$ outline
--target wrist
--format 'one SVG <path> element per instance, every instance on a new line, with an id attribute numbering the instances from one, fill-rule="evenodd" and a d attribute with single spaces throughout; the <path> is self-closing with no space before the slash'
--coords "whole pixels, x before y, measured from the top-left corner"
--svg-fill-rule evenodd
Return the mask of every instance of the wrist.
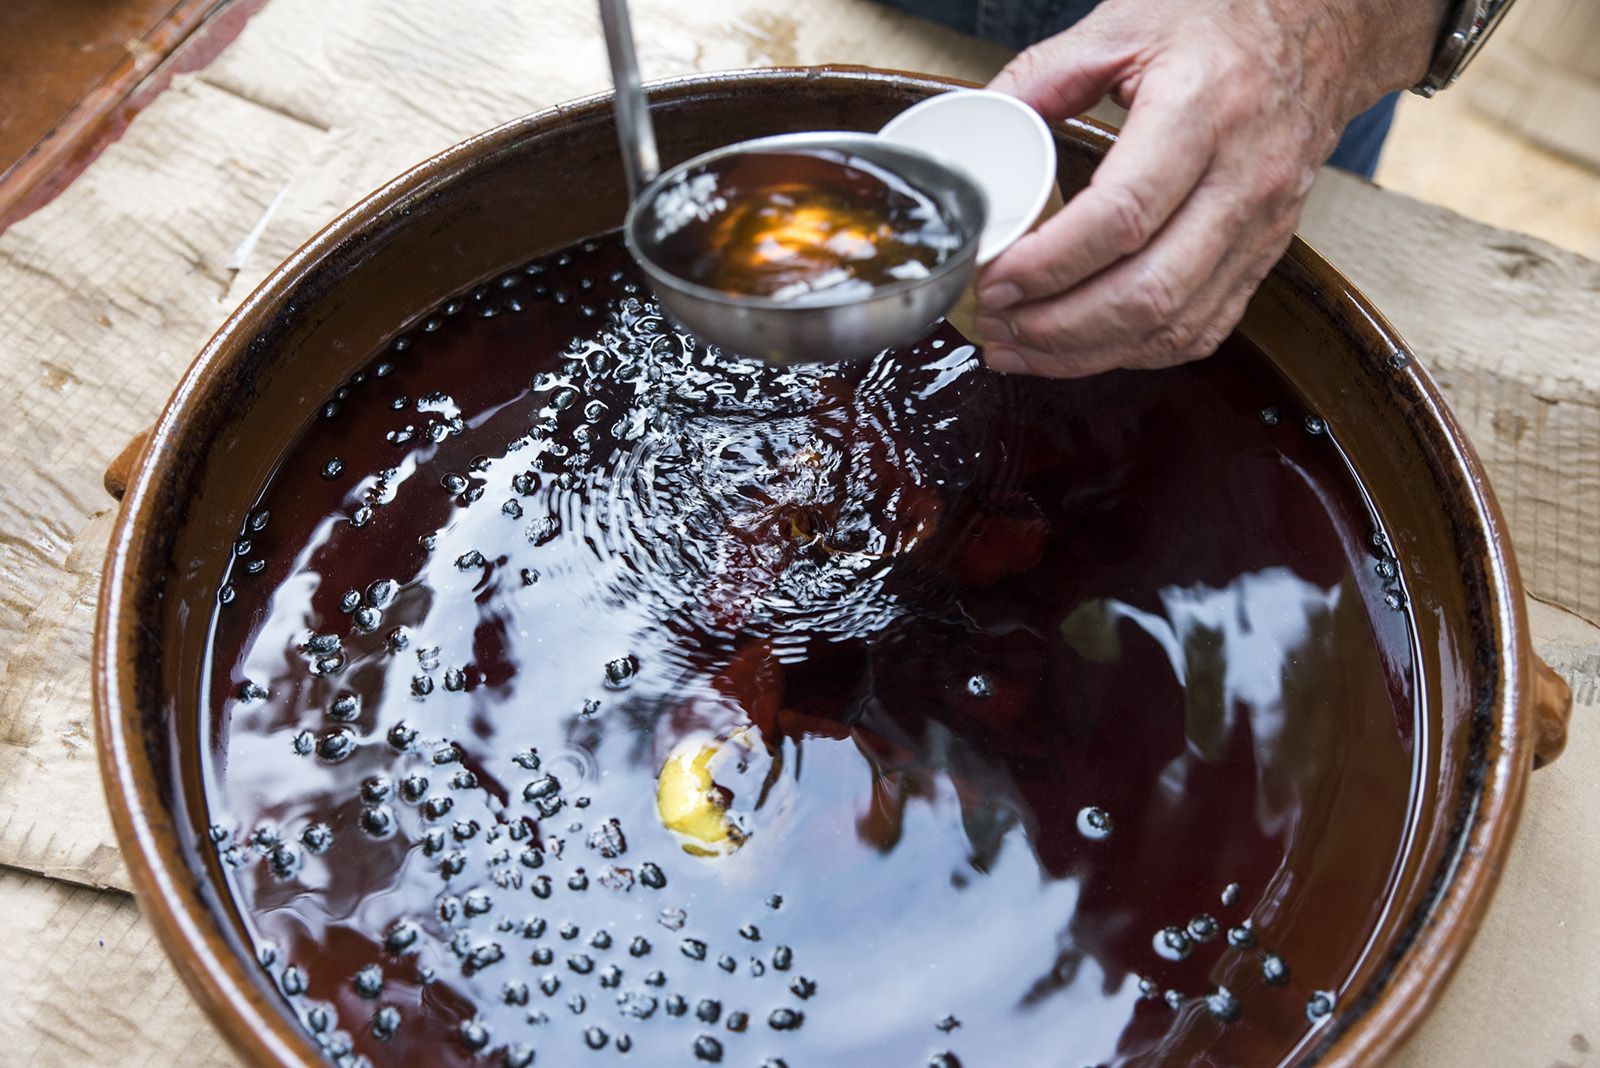
<path id="1" fill-rule="evenodd" d="M 1302 36 L 1298 44 L 1304 63 L 1302 87 L 1318 105 L 1314 108 L 1339 128 L 1389 93 L 1416 85 L 1426 76 L 1453 0 L 1268 0 L 1283 27 L 1300 24 Z"/>
<path id="2" fill-rule="evenodd" d="M 1446 19 L 1456 4 L 1452 0 L 1363 0 L 1359 3 L 1338 5 L 1361 22 L 1355 35 L 1358 51 L 1349 58 L 1352 89 L 1358 94 L 1351 102 L 1351 115 L 1359 113 L 1389 93 L 1413 87 L 1426 77 L 1444 31 Z"/>

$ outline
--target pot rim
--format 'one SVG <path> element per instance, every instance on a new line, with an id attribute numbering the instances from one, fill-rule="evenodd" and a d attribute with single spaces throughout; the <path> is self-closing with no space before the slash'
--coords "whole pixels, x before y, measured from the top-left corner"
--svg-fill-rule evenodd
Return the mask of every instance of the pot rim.
<path id="1" fill-rule="evenodd" d="M 1481 463 L 1430 375 L 1412 358 L 1407 369 L 1421 412 L 1441 426 L 1450 451 L 1441 458 L 1472 517 L 1473 552 L 1483 560 L 1490 597 L 1482 618 L 1500 660 L 1495 687 L 1474 712 L 1488 730 L 1481 766 L 1459 819 L 1465 821 L 1383 969 L 1370 980 L 1377 992 L 1340 1013 L 1333 1027 L 1300 1054 L 1302 1063 L 1348 1065 L 1381 1063 L 1397 1051 L 1434 1007 L 1464 955 L 1499 882 L 1500 870 L 1517 825 L 1533 760 L 1531 645 L 1520 583 L 1507 528 Z M 122 854 L 144 914 L 181 977 L 234 1048 L 255 1064 L 293 1066 L 323 1063 L 319 1051 L 287 1015 L 246 958 L 232 951 L 206 899 L 207 883 L 196 879 L 159 794 L 143 736 L 131 654 L 140 624 L 126 606 L 142 576 L 160 572 L 166 562 L 147 558 L 146 513 L 152 508 L 157 469 L 142 457 L 129 481 L 103 566 L 94 632 L 94 703 L 102 777 Z M 218 377 L 282 301 L 343 243 L 357 237 L 379 213 L 443 185 L 475 159 L 512 146 L 531 131 L 611 109 L 612 93 L 605 91 L 540 110 L 463 140 L 402 173 L 340 214 L 286 259 L 233 311 L 195 358 L 150 431 L 144 454 L 177 437 Z M 865 87 L 886 83 L 931 93 L 973 85 L 960 80 L 851 65 L 746 69 L 688 75 L 651 82 L 647 88 L 658 99 L 729 86 L 825 79 Z M 1377 347 L 1413 358 L 1412 350 L 1348 280 L 1297 236 L 1282 262 L 1349 307 L 1351 327 Z M 1103 152 L 1115 142 L 1115 132 L 1095 122 L 1076 118 L 1055 125 Z"/>

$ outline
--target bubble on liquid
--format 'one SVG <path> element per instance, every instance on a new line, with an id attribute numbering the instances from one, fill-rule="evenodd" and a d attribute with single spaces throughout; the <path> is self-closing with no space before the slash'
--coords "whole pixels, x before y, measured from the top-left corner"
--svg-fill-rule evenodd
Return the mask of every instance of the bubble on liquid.
<path id="1" fill-rule="evenodd" d="M 961 1062 L 955 1054 L 947 1051 L 934 1054 L 928 1061 L 928 1068 L 962 1068 Z"/>
<path id="2" fill-rule="evenodd" d="M 604 821 L 591 830 L 587 838 L 587 847 L 607 859 L 616 859 L 626 852 L 627 844 L 618 820 L 613 818 Z"/>
<path id="3" fill-rule="evenodd" d="M 394 820 L 392 812 L 386 807 L 381 806 L 374 808 L 368 808 L 363 811 L 360 822 L 363 830 L 369 835 L 375 838 L 385 838 L 394 833 Z"/>
<path id="4" fill-rule="evenodd" d="M 490 1032 L 488 1026 L 480 1020 L 471 1019 L 461 1022 L 459 1029 L 459 1034 L 462 1045 L 469 1051 L 475 1052 L 484 1048 L 490 1043 Z"/>
<path id="5" fill-rule="evenodd" d="M 1251 949 L 1257 944 L 1258 937 L 1251 921 L 1247 920 L 1229 929 L 1227 933 L 1227 941 L 1230 946 L 1237 949 Z"/>
<path id="6" fill-rule="evenodd" d="M 1259 418 L 1262 424 L 1270 428 L 1278 425 L 1281 420 L 1281 410 L 1275 406 L 1268 406 L 1261 409 L 1259 413 Z"/>
<path id="7" fill-rule="evenodd" d="M 1316 991 L 1308 998 L 1306 1009 L 1306 1017 L 1314 1023 L 1319 1022 L 1332 1014 L 1335 1006 L 1335 994 L 1331 991 Z"/>
<path id="8" fill-rule="evenodd" d="M 1327 428 L 1325 422 L 1320 416 L 1314 415 L 1306 415 L 1304 422 L 1305 430 L 1310 434 L 1315 436 L 1324 434 Z"/>
<path id="9" fill-rule="evenodd" d="M 1200 914 L 1191 919 L 1186 926 L 1187 935 L 1196 943 L 1203 943 L 1215 938 L 1219 930 L 1219 926 L 1216 920 L 1208 914 Z"/>
<path id="10" fill-rule="evenodd" d="M 399 1010 L 391 1004 L 377 1008 L 372 1017 L 372 1030 L 375 1037 L 380 1041 L 387 1041 L 393 1038 L 398 1031 L 401 1021 L 401 1016 Z"/>
<path id="11" fill-rule="evenodd" d="M 1264 980 L 1270 985 L 1280 987 L 1286 986 L 1289 980 L 1290 972 L 1288 965 L 1281 956 L 1270 952 L 1262 954 L 1261 967 Z"/>
<path id="12" fill-rule="evenodd" d="M 1193 950 L 1193 942 L 1185 929 L 1173 926 L 1162 929 L 1154 936 L 1153 946 L 1158 955 L 1169 961 L 1180 961 L 1186 959 Z"/>
<path id="13" fill-rule="evenodd" d="M 397 751 L 405 751 L 414 743 L 417 737 L 417 731 L 402 721 L 393 725 L 387 734 L 388 744 Z"/>
<path id="14" fill-rule="evenodd" d="M 797 976 L 789 983 L 789 988 L 792 993 L 803 1000 L 808 999 L 814 995 L 817 989 L 817 983 L 813 980 L 803 976 Z"/>
<path id="15" fill-rule="evenodd" d="M 360 795 L 364 804 L 375 805 L 385 802 L 391 794 L 391 786 L 389 780 L 382 776 L 370 776 L 363 780 L 360 790 Z"/>
<path id="16" fill-rule="evenodd" d="M 525 801 L 533 802 L 552 797 L 560 790 L 560 782 L 555 776 L 546 774 L 524 786 L 523 797 Z"/>
<path id="17" fill-rule="evenodd" d="M 343 761 L 356 751 L 357 745 L 353 732 L 346 728 L 341 727 L 330 730 L 321 737 L 317 743 L 317 755 L 321 760 L 331 763 Z"/>
<path id="18" fill-rule="evenodd" d="M 317 822 L 309 825 L 303 829 L 300 838 L 302 843 L 311 854 L 318 855 L 324 853 L 333 842 L 333 833 L 327 823 Z"/>
<path id="19" fill-rule="evenodd" d="M 1237 903 L 1239 899 L 1241 890 L 1240 884 L 1234 882 L 1227 885 L 1222 891 L 1220 895 L 1220 900 L 1222 905 L 1229 908 L 1234 907 Z"/>
<path id="20" fill-rule="evenodd" d="M 384 939 L 384 947 L 387 952 L 398 955 L 412 949 L 416 944 L 420 936 L 420 928 L 414 923 L 408 920 L 400 920 L 390 927 Z"/>
<path id="21" fill-rule="evenodd" d="M 936 1029 L 942 1032 L 947 1033 L 952 1032 L 961 1026 L 959 1019 L 952 1015 L 946 1015 L 935 1024 Z"/>
<path id="22" fill-rule="evenodd" d="M 1237 998 L 1224 986 L 1205 997 L 1205 1006 L 1211 1016 L 1223 1023 L 1234 1023 L 1240 1018 L 1242 1011 Z"/>
<path id="23" fill-rule="evenodd" d="M 333 457 L 324 462 L 320 470 L 322 478 L 330 481 L 338 478 L 344 469 L 344 461 L 338 457 Z"/>
<path id="24" fill-rule="evenodd" d="M 613 659 L 605 664 L 605 683 L 608 688 L 615 689 L 622 689 L 629 685 L 631 680 L 638 670 L 638 660 L 634 657 L 630 655 Z"/>
<path id="25" fill-rule="evenodd" d="M 711 1063 L 718 1063 L 722 1060 L 723 1048 L 719 1040 L 712 1036 L 702 1034 L 696 1037 L 693 1044 L 693 1052 L 697 1059 Z"/>
<path id="26" fill-rule="evenodd" d="M 273 875 L 281 879 L 286 879 L 294 875 L 300 866 L 300 857 L 297 851 L 281 844 L 273 848 L 268 855 L 268 863 Z"/>
<path id="27" fill-rule="evenodd" d="M 698 939 L 686 938 L 680 943 L 680 948 L 684 956 L 692 960 L 699 961 L 705 960 L 707 952 L 707 947 L 704 941 Z"/>
<path id="28" fill-rule="evenodd" d="M 799 1028 L 804 1021 L 804 1013 L 784 1006 L 770 1011 L 768 1018 L 768 1024 L 772 1029 L 780 1031 L 791 1031 Z"/>
<path id="29" fill-rule="evenodd" d="M 286 996 L 293 997 L 303 994 L 307 988 L 307 979 L 304 971 L 296 965 L 287 965 L 280 974 L 280 988 Z"/>
<path id="30" fill-rule="evenodd" d="M 630 991 L 617 995 L 617 1005 L 619 1013 L 628 1018 L 643 1020 L 650 1018 L 655 1012 L 659 1004 L 656 997 L 639 991 Z"/>
<path id="31" fill-rule="evenodd" d="M 366 966 L 357 971 L 352 980 L 352 987 L 358 996 L 366 1000 L 374 1000 L 381 995 L 383 987 L 383 973 L 380 967 L 374 964 Z"/>
<path id="32" fill-rule="evenodd" d="M 1077 815 L 1077 828 L 1082 836 L 1093 841 L 1101 841 L 1109 837 L 1112 831 L 1112 821 L 1110 815 L 1103 809 L 1096 806 L 1087 806 L 1080 809 Z"/>
<path id="33" fill-rule="evenodd" d="M 994 686 L 992 680 L 985 674 L 974 674 L 967 681 L 967 693 L 976 698 L 990 698 L 994 692 Z"/>

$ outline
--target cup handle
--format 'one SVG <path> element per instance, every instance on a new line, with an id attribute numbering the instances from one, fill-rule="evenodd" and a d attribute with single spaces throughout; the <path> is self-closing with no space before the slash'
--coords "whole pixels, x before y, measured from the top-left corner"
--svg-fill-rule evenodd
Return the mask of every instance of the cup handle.
<path id="1" fill-rule="evenodd" d="M 106 469 L 103 478 L 103 485 L 106 491 L 112 498 L 121 501 L 132 478 L 133 473 L 144 453 L 153 428 L 147 428 L 135 435 L 111 462 Z"/>
<path id="2" fill-rule="evenodd" d="M 1557 759 L 1565 748 L 1573 703 L 1571 689 L 1566 681 L 1542 659 L 1535 655 L 1533 690 L 1534 768 L 1542 768 Z"/>

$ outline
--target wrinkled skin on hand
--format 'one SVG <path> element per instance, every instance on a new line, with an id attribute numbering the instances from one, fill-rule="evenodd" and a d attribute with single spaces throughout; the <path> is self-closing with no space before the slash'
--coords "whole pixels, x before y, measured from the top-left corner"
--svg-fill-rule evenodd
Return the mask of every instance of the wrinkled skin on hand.
<path id="1" fill-rule="evenodd" d="M 1106 0 L 1078 25 L 1023 52 L 999 74 L 990 87 L 1018 96 L 1053 121 L 1083 112 L 1107 94 L 1130 111 L 1121 134 L 1085 189 L 1033 233 L 1021 238 L 978 278 L 978 328 L 994 370 L 1077 378 L 1117 367 L 1158 368 L 1210 355 L 1243 316 L 1247 302 L 1289 243 L 1317 172 L 1350 120 L 1391 91 L 1413 85 L 1426 71 L 1443 15 L 1444 0 Z"/>

